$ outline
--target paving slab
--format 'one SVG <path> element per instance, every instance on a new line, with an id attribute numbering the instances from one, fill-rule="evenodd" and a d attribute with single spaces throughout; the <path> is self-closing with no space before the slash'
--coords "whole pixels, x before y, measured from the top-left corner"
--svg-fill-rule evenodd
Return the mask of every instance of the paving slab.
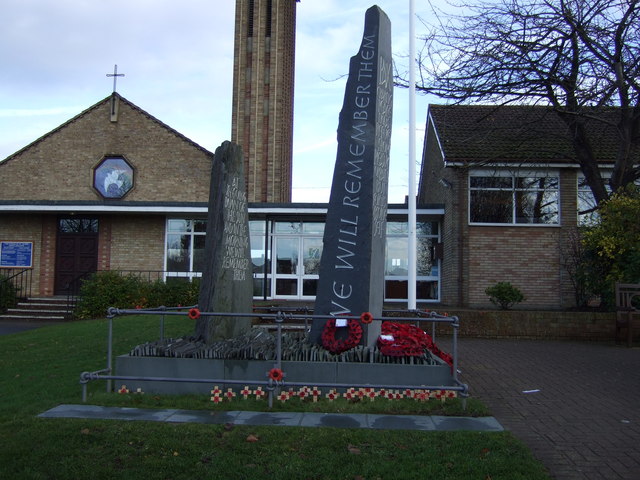
<path id="1" fill-rule="evenodd" d="M 259 412 L 243 411 L 238 414 L 235 423 L 239 425 L 289 426 L 299 426 L 302 418 L 303 413 L 291 412 Z"/>
<path id="2" fill-rule="evenodd" d="M 504 431 L 502 426 L 494 417 L 463 417 L 441 416 L 432 416 L 431 418 L 437 431 Z"/>
<path id="3" fill-rule="evenodd" d="M 37 416 L 44 418 L 85 418 L 110 420 L 147 421 L 164 422 L 178 411 L 171 409 L 149 409 L 122 407 L 110 407 L 90 405 L 76 405 L 62 404 Z"/>
<path id="4" fill-rule="evenodd" d="M 390 415 L 368 414 L 367 418 L 370 428 L 375 429 L 404 430 L 423 430 L 430 431 L 437 430 L 432 416 L 420 416 L 408 415 L 404 416 L 396 415 Z"/>
<path id="5" fill-rule="evenodd" d="M 236 423 L 236 419 L 239 413 L 236 411 L 217 411 L 195 410 L 177 410 L 164 421 L 175 423 L 191 423 L 214 424 L 225 424 Z"/>
<path id="6" fill-rule="evenodd" d="M 368 422 L 365 414 L 347 414 L 325 413 L 305 413 L 300 426 L 313 427 L 353 428 L 368 428 Z"/>
<path id="7" fill-rule="evenodd" d="M 351 414 L 304 412 L 268 412 L 234 411 L 184 410 L 176 409 L 146 409 L 85 405 L 63 404 L 37 415 L 41 418 L 74 418 L 151 421 L 173 423 L 225 424 L 246 425 L 305 427 L 357 428 L 376 429 L 438 431 L 464 430 L 481 431 L 500 431 L 503 427 L 492 417 L 473 418 L 469 417 L 448 417 L 401 415 Z"/>

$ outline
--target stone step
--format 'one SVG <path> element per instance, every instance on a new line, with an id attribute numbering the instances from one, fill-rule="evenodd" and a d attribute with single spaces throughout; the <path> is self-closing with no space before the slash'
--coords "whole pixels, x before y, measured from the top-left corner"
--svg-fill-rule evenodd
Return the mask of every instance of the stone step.
<path id="1" fill-rule="evenodd" d="M 31 297 L 19 302 L 16 307 L 10 308 L 2 315 L 0 315 L 0 321 L 24 322 L 35 321 L 39 321 L 56 322 L 63 321 L 71 317 L 71 312 L 68 311 L 67 304 L 68 300 L 66 296 L 59 296 L 57 297 Z"/>
<path id="2" fill-rule="evenodd" d="M 67 304 L 57 303 L 43 303 L 20 302 L 11 310 L 17 310 L 34 311 L 44 310 L 57 311 L 67 311 Z"/>
<path id="3" fill-rule="evenodd" d="M 11 313 L 7 313 L 0 316 L 0 321 L 15 322 L 31 322 L 35 321 L 58 322 L 65 321 L 66 317 L 63 315 L 23 315 Z"/>

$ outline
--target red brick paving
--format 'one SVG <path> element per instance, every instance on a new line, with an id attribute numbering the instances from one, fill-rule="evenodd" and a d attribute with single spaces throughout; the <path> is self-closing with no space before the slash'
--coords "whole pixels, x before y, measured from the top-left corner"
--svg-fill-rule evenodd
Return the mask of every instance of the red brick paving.
<path id="1" fill-rule="evenodd" d="M 471 395 L 481 399 L 505 428 L 526 444 L 546 467 L 553 478 L 560 480 L 606 479 L 640 480 L 640 349 L 601 343 L 525 340 L 479 339 L 461 338 L 459 342 L 459 361 L 460 379 L 469 385 Z M 540 390 L 532 393 L 522 393 L 528 390 Z"/>

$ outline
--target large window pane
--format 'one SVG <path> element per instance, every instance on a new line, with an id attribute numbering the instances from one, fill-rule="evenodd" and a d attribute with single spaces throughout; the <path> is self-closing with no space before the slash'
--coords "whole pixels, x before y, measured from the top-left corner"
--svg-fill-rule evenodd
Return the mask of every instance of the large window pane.
<path id="1" fill-rule="evenodd" d="M 470 192 L 470 221 L 473 223 L 512 223 L 513 211 L 513 195 L 511 191 L 489 190 L 475 190 Z"/>
<path id="2" fill-rule="evenodd" d="M 276 261 L 276 273 L 281 274 L 297 274 L 298 254 L 298 238 L 279 238 L 277 242 Z"/>
<path id="3" fill-rule="evenodd" d="M 193 264 L 192 271 L 197 272 L 203 272 L 204 268 L 205 258 L 205 235 L 197 235 L 193 237 Z"/>
<path id="4" fill-rule="evenodd" d="M 315 275 L 319 274 L 320 261 L 322 252 L 323 242 L 322 238 L 303 238 L 303 257 L 304 275 Z"/>
<path id="5" fill-rule="evenodd" d="M 432 249 L 434 242 L 434 238 L 422 237 L 417 236 L 416 253 L 416 258 L 417 262 L 416 267 L 416 274 L 419 276 L 431 276 L 432 274 L 433 261 L 432 256 Z"/>
<path id="6" fill-rule="evenodd" d="M 390 276 L 407 276 L 408 272 L 408 237 L 400 237 L 396 238 L 392 237 L 387 237 L 387 247 L 385 267 L 385 275 Z"/>
<path id="7" fill-rule="evenodd" d="M 190 235 L 170 234 L 167 237 L 167 270 L 175 272 L 189 272 L 190 248 Z"/>
<path id="8" fill-rule="evenodd" d="M 555 175 L 541 175 L 537 174 L 521 175 L 498 174 L 493 175 L 472 175 L 469 182 L 470 188 L 469 202 L 471 223 L 520 224 L 559 224 L 559 177 Z"/>
<path id="9" fill-rule="evenodd" d="M 556 191 L 551 192 L 539 191 L 533 192 L 515 191 L 516 201 L 516 223 L 547 224 L 554 224 L 558 223 L 558 196 Z"/>

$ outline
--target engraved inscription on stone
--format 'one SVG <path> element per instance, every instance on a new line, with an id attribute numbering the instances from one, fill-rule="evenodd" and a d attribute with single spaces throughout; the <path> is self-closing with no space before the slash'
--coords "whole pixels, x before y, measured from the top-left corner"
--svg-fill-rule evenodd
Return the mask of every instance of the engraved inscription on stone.
<path id="1" fill-rule="evenodd" d="M 229 313 L 248 313 L 252 312 L 253 294 L 253 281 L 251 271 L 247 201 L 244 189 L 243 159 L 241 149 L 238 145 L 225 141 L 216 151 L 212 166 L 204 261 L 198 305 L 202 312 Z M 243 334 L 251 329 L 251 321 L 248 317 L 226 316 L 212 316 L 204 314 L 196 322 L 196 335 L 208 343 L 235 337 Z"/>
<path id="2" fill-rule="evenodd" d="M 390 22 L 382 10 L 374 6 L 367 10 L 362 41 L 357 54 L 351 58 L 349 73 L 338 129 L 338 149 L 324 234 L 322 254 L 314 313 L 333 316 L 346 315 L 358 316 L 366 310 L 375 316 L 381 316 L 384 293 L 384 254 L 386 235 L 386 224 L 393 85 Z M 319 343 L 326 320 L 315 319 L 309 336 L 312 342 Z M 368 345 L 376 341 L 379 322 L 364 326 L 364 343 Z"/>
<path id="3" fill-rule="evenodd" d="M 226 219 L 225 228 L 223 238 L 223 254 L 222 268 L 232 270 L 232 281 L 242 281 L 246 279 L 249 262 L 246 252 L 249 247 L 249 238 L 246 234 L 246 202 L 243 188 L 236 176 L 228 186 L 225 194 L 224 203 L 224 208 Z"/>

